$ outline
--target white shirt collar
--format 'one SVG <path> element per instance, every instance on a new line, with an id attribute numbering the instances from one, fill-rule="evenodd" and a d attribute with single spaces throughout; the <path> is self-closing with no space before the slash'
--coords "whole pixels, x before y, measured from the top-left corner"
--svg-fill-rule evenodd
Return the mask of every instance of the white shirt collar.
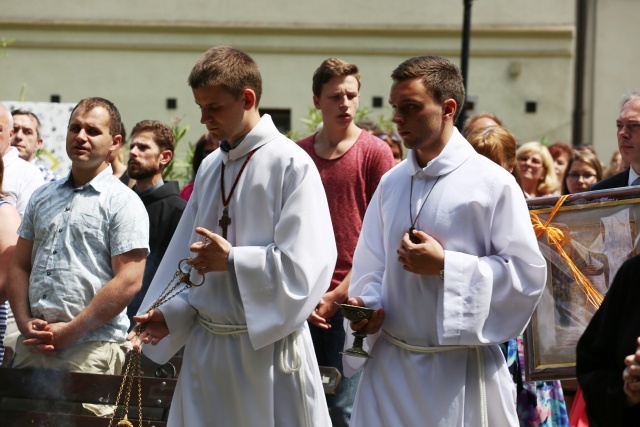
<path id="1" fill-rule="evenodd" d="M 8 150 L 2 157 L 5 168 L 19 158 L 19 154 L 17 148 L 12 146 L 8 148 Z"/>
<path id="2" fill-rule="evenodd" d="M 420 172 L 428 176 L 439 176 L 449 173 L 457 168 L 461 165 L 471 156 L 477 154 L 473 148 L 466 139 L 462 136 L 458 130 L 454 126 L 450 139 L 437 157 L 433 159 L 423 168 L 418 165 L 414 149 L 410 151 L 407 157 L 407 170 L 410 175 L 415 175 Z"/>

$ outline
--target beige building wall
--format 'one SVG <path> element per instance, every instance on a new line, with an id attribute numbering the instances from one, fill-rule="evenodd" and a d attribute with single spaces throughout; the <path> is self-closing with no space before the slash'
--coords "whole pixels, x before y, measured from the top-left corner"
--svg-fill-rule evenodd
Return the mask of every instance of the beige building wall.
<path id="1" fill-rule="evenodd" d="M 616 121 L 619 113 L 621 97 L 627 92 L 640 87 L 640 75 L 638 71 L 640 64 L 638 53 L 637 40 L 640 40 L 640 27 L 637 22 L 640 15 L 640 2 L 627 0 L 585 0 L 590 4 L 589 29 L 593 36 L 589 41 L 587 71 L 588 81 L 585 89 L 589 95 L 589 101 L 586 106 L 584 129 L 586 140 L 593 143 L 601 160 L 608 163 L 612 153 L 617 150 Z"/>
<path id="2" fill-rule="evenodd" d="M 326 0 L 320 3 L 283 0 L 264 1 L 248 0 L 232 2 L 219 0 L 166 1 L 116 0 L 108 2 L 58 0 L 54 2 L 24 0 L 5 5 L 0 20 L 0 37 L 15 40 L 0 60 L 0 100 L 16 100 L 25 84 L 25 101 L 48 101 L 51 95 L 60 95 L 62 102 L 74 102 L 86 96 L 101 96 L 111 99 L 120 109 L 128 130 L 139 120 L 151 118 L 169 122 L 175 116 L 192 127 L 186 140 L 195 141 L 204 130 L 186 81 L 190 69 L 202 52 L 214 44 L 230 44 L 245 50 L 255 58 L 263 74 L 264 91 L 261 108 L 291 109 L 291 127 L 302 137 L 306 127 L 300 120 L 311 109 L 311 74 L 324 58 L 336 56 L 359 65 L 362 76 L 362 104 L 371 106 L 373 96 L 379 96 L 387 103 L 391 70 L 407 57 L 426 54 L 443 55 L 460 65 L 463 1 L 405 0 L 399 2 Z M 521 140 L 569 140 L 571 130 L 574 42 L 575 0 L 479 0 L 473 2 L 472 19 L 473 24 L 468 91 L 477 110 L 497 113 Z M 177 98 L 177 110 L 166 109 L 166 98 Z M 525 113 L 526 101 L 536 102 L 536 113 Z M 390 115 L 390 108 L 374 109 L 372 116 Z"/>

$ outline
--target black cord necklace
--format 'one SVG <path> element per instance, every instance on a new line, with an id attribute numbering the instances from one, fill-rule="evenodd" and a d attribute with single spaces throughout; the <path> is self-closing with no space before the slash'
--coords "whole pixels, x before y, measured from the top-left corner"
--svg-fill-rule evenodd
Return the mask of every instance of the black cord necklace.
<path id="1" fill-rule="evenodd" d="M 414 176 L 411 176 L 411 184 L 409 206 L 409 211 L 410 223 L 411 225 L 409 231 L 409 236 L 412 243 L 417 244 L 421 243 L 420 239 L 412 234 L 415 230 L 415 224 L 430 194 L 437 183 L 440 177 L 439 175 L 436 180 L 424 199 L 422 204 L 417 214 L 415 220 L 412 216 L 412 202 L 413 180 Z"/>

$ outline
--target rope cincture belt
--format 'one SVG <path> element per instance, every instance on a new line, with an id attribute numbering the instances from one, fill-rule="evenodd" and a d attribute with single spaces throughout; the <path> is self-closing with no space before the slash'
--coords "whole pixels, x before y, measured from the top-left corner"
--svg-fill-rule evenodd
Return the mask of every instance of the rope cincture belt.
<path id="1" fill-rule="evenodd" d="M 218 324 L 210 321 L 204 318 L 200 315 L 198 315 L 198 319 L 200 324 L 208 331 L 213 334 L 218 335 L 234 335 L 238 334 L 247 333 L 248 331 L 247 325 L 234 325 Z"/>
<path id="2" fill-rule="evenodd" d="M 407 351 L 419 353 L 435 353 L 466 349 L 475 349 L 477 357 L 479 378 L 481 414 L 481 427 L 488 427 L 487 399 L 483 359 L 481 346 L 449 346 L 427 347 L 419 346 L 408 344 L 396 338 L 386 331 L 387 330 L 382 329 L 382 336 L 392 344 Z"/>
<path id="3" fill-rule="evenodd" d="M 302 335 L 296 331 L 283 338 L 280 342 L 280 347 L 279 351 L 280 355 L 280 368 L 284 374 L 293 374 L 298 376 L 306 426 L 311 426 L 307 404 L 306 395 L 305 374 L 303 369 L 305 352 L 304 354 Z M 247 325 L 233 325 L 219 324 L 209 321 L 198 314 L 198 319 L 201 326 L 212 334 L 219 335 L 236 335 L 248 332 Z M 292 359 L 290 364 L 289 359 Z"/>

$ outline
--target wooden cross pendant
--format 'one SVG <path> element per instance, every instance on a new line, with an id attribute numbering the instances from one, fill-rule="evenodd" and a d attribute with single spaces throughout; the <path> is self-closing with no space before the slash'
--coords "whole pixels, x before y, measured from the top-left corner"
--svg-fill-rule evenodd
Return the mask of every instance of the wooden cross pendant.
<path id="1" fill-rule="evenodd" d="M 414 235 L 415 228 L 412 226 L 411 226 L 408 233 L 410 238 L 410 241 L 415 244 L 420 244 L 421 242 L 421 241 L 418 237 Z"/>
<path id="2" fill-rule="evenodd" d="M 222 237 L 227 240 L 227 229 L 229 225 L 230 225 L 232 221 L 228 214 L 228 208 L 224 207 L 222 216 L 221 217 L 219 221 L 219 225 L 222 229 Z"/>

